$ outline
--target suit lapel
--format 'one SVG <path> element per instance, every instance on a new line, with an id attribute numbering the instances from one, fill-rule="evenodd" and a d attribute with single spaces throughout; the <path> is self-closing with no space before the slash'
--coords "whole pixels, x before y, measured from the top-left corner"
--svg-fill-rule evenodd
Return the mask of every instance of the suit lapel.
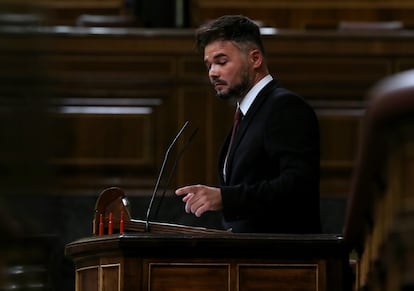
<path id="1" fill-rule="evenodd" d="M 228 163 L 227 172 L 227 182 L 229 182 L 232 171 L 233 160 L 238 147 L 249 126 L 260 108 L 265 101 L 270 92 L 277 86 L 277 81 L 273 80 L 267 84 L 259 93 L 250 107 L 248 111 L 241 121 L 239 125 L 237 133 L 236 133 L 233 145 L 231 149 L 227 163 Z M 230 138 L 228 136 L 227 140 Z"/>

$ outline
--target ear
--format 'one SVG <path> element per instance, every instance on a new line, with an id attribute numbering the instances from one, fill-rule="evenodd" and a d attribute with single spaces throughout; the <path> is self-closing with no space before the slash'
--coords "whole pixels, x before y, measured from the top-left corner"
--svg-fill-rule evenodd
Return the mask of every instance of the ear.
<path id="1" fill-rule="evenodd" d="M 261 66 L 263 61 L 263 56 L 259 49 L 254 49 L 250 51 L 249 55 L 249 59 L 254 68 L 257 68 Z"/>

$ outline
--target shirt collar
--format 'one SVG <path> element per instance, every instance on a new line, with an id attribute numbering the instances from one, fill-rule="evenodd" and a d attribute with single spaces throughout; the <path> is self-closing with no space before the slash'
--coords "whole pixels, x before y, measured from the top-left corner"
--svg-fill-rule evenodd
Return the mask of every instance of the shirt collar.
<path id="1" fill-rule="evenodd" d="M 252 87 L 249 91 L 245 96 L 240 104 L 238 104 L 239 107 L 243 115 L 244 116 L 245 116 L 251 105 L 254 101 L 259 92 L 271 81 L 273 80 L 273 77 L 269 74 L 268 74 Z"/>

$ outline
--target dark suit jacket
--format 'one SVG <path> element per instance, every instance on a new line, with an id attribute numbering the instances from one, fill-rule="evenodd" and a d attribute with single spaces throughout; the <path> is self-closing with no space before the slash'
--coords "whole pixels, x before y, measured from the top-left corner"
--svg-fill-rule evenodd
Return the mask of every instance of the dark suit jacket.
<path id="1" fill-rule="evenodd" d="M 219 174 L 222 196 L 224 225 L 225 229 L 232 228 L 233 232 L 309 233 L 320 233 L 319 202 L 319 174 L 320 162 L 319 129 L 317 118 L 312 108 L 299 96 L 279 86 L 277 82 L 273 80 L 263 88 L 240 123 L 228 161 L 227 181 L 224 182 L 222 170 L 230 136 L 225 141 L 219 159 Z"/>

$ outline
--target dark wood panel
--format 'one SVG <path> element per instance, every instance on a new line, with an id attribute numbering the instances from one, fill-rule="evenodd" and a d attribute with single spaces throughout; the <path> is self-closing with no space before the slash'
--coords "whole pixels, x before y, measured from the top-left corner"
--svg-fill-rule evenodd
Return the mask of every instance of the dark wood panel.
<path id="1" fill-rule="evenodd" d="M 413 27 L 414 23 L 411 16 L 414 9 L 413 5 L 409 0 L 389 1 L 331 1 L 307 1 L 303 0 L 289 1 L 283 1 L 261 0 L 253 2 L 247 0 L 239 1 L 228 0 L 223 1 L 196 0 L 198 1 L 189 1 L 189 26 L 195 27 L 210 19 L 226 14 L 243 14 L 260 21 L 266 25 L 281 28 L 295 28 L 299 29 L 310 28 L 336 28 L 341 21 L 389 21 L 400 20 L 408 27 Z M 95 15 L 130 16 L 134 14 L 132 4 L 127 5 L 121 0 L 92 1 L 66 0 L 60 1 L 48 0 L 37 3 L 36 8 L 45 12 L 44 22 L 53 25 L 76 25 L 76 21 L 81 15 L 90 14 Z M 139 11 L 133 22 L 127 18 L 123 23 L 129 26 L 142 26 L 148 22 L 140 18 L 147 18 Z M 107 21 L 106 26 L 115 26 L 120 24 Z"/>
<path id="2" fill-rule="evenodd" d="M 234 104 L 228 101 L 223 101 L 213 94 L 212 88 L 209 88 L 210 95 L 207 101 L 207 119 L 206 121 L 208 125 L 207 129 L 205 142 L 208 144 L 206 155 L 208 158 L 206 160 L 206 168 L 209 169 L 206 174 L 206 180 L 210 185 L 218 185 L 218 175 L 217 171 L 218 167 L 218 159 L 219 153 L 226 137 L 229 133 L 232 125 L 235 108 Z"/>
<path id="3" fill-rule="evenodd" d="M 207 113 L 206 109 L 206 105 L 208 94 L 199 91 L 201 90 L 188 88 L 184 88 L 178 91 L 178 107 L 179 109 L 177 113 L 179 118 L 182 122 L 190 121 L 191 125 L 189 133 L 198 128 L 198 132 L 192 143 L 190 148 L 186 152 L 181 161 L 178 170 L 178 181 L 179 185 L 198 183 L 204 182 L 207 168 L 205 168 L 207 156 L 206 155 L 207 150 L 206 137 L 206 132 L 208 124 L 206 124 L 206 117 Z"/>
<path id="4" fill-rule="evenodd" d="M 412 27 L 414 23 L 410 15 L 414 12 L 414 7 L 413 3 L 407 0 L 393 1 L 371 1 L 367 0 L 363 1 L 307 1 L 303 0 L 289 1 L 283 1 L 261 0 L 252 2 L 247 0 L 237 1 L 230 0 L 220 1 L 199 0 L 192 1 L 191 12 L 191 21 L 193 26 L 197 26 L 210 19 L 216 18 L 224 14 L 243 14 L 262 22 L 264 25 L 282 28 L 295 28 L 299 29 L 312 28 L 336 28 L 341 21 L 390 21 L 399 20 L 404 22 L 406 26 Z"/>
<path id="5" fill-rule="evenodd" d="M 396 61 L 395 68 L 395 72 L 403 71 L 408 70 L 410 70 L 414 68 L 414 58 L 404 58 L 400 59 L 397 59 Z"/>
<path id="6" fill-rule="evenodd" d="M 109 291 L 118 291 L 121 287 L 121 269 L 120 271 L 121 265 L 119 264 L 114 264 L 112 265 L 101 265 L 102 275 L 101 273 L 102 279 L 102 286 L 105 286 L 104 290 Z"/>
<path id="7" fill-rule="evenodd" d="M 66 0 L 62 1 L 56 0 L 46 0 L 48 1 L 43 1 L 37 5 L 45 11 L 47 11 L 47 15 L 46 20 L 48 24 L 55 25 L 76 25 L 76 21 L 79 16 L 83 14 L 102 15 L 117 15 L 121 13 L 123 9 L 123 2 L 120 0 L 101 0 L 97 1 L 91 0 L 84 1 L 74 0 Z"/>
<path id="8" fill-rule="evenodd" d="M 207 70 L 204 64 L 203 58 L 200 54 L 200 56 L 187 56 L 180 58 L 179 62 L 178 63 L 178 76 L 183 79 L 192 78 L 197 79 L 199 83 L 201 78 L 202 81 L 203 79 L 205 84 L 209 83 L 208 78 Z"/>
<path id="9" fill-rule="evenodd" d="M 265 291 L 276 290 L 308 291 L 316 291 L 325 290 L 324 286 L 318 286 L 318 282 L 324 282 L 318 279 L 320 271 L 317 264 L 280 264 L 270 265 L 262 264 L 264 265 L 257 264 L 259 265 L 239 265 L 239 279 L 238 286 L 240 291 L 249 290 Z"/>
<path id="10" fill-rule="evenodd" d="M 53 163 L 61 165 L 86 167 L 91 166 L 127 167 L 129 166 L 142 167 L 148 169 L 155 169 L 155 162 L 154 141 L 153 132 L 155 131 L 151 108 L 139 108 L 145 111 L 150 110 L 145 114 L 104 114 L 94 113 L 78 114 L 70 114 L 54 115 L 53 123 L 53 127 L 51 131 L 52 147 L 54 151 Z"/>
<path id="11" fill-rule="evenodd" d="M 95 283 L 99 281 L 99 272 L 98 270 L 99 266 L 97 265 L 95 266 L 90 266 L 83 268 L 78 269 L 76 272 L 76 290 L 83 290 L 98 291 L 98 285 Z"/>
<path id="12" fill-rule="evenodd" d="M 217 165 L 219 150 L 225 138 L 231 127 L 231 119 L 234 109 L 228 102 L 220 100 L 212 94 L 213 90 L 208 86 L 201 87 L 186 87 L 179 90 L 179 109 L 178 114 L 181 121 L 190 120 L 193 129 L 198 128 L 197 136 L 194 139 L 190 147 L 186 152 L 183 157 L 178 168 L 178 181 L 179 185 L 199 183 L 217 184 Z"/>
<path id="13" fill-rule="evenodd" d="M 145 56 L 100 54 L 96 55 L 75 55 L 54 55 L 48 54 L 46 62 L 49 69 L 58 74 L 61 73 L 65 76 L 70 76 L 70 72 L 75 72 L 78 74 L 85 74 L 80 76 L 76 75 L 71 77 L 83 77 L 96 78 L 100 76 L 110 77 L 114 79 L 131 79 L 139 77 L 148 77 L 155 76 L 158 78 L 169 78 L 175 74 L 175 60 L 167 55 L 162 57 L 149 54 Z"/>
<path id="14" fill-rule="evenodd" d="M 320 57 L 303 57 L 299 56 L 294 58 L 274 55 L 270 57 L 269 66 L 270 70 L 276 74 L 283 84 L 299 93 L 308 100 L 316 99 L 323 100 L 362 100 L 367 89 L 378 79 L 392 72 L 392 60 L 380 59 L 367 56 L 359 58 L 353 57 L 330 56 Z"/>
<path id="15" fill-rule="evenodd" d="M 340 112 L 333 110 L 328 114 L 325 112 L 319 112 L 318 116 L 321 134 L 321 162 L 328 164 L 331 162 L 352 162 L 356 157 L 356 152 L 359 141 L 360 124 L 364 111 L 359 109 L 353 116 L 353 112 L 343 110 Z"/>
<path id="16" fill-rule="evenodd" d="M 321 193 L 326 196 L 337 197 L 345 196 L 349 189 L 348 181 L 349 181 L 355 160 L 359 142 L 359 136 L 362 118 L 364 110 L 359 109 L 340 109 L 320 110 L 316 109 L 319 121 L 320 130 L 321 160 L 321 175 L 320 179 Z"/>
<path id="17" fill-rule="evenodd" d="M 230 274 L 229 273 L 230 269 L 228 264 L 217 264 L 213 262 L 204 264 L 192 263 L 188 264 L 182 263 L 175 264 L 170 262 L 165 264 L 159 263 L 149 263 L 149 289 L 155 291 L 186 290 L 190 291 L 195 290 L 205 291 L 216 290 L 230 290 L 229 281 Z"/>

